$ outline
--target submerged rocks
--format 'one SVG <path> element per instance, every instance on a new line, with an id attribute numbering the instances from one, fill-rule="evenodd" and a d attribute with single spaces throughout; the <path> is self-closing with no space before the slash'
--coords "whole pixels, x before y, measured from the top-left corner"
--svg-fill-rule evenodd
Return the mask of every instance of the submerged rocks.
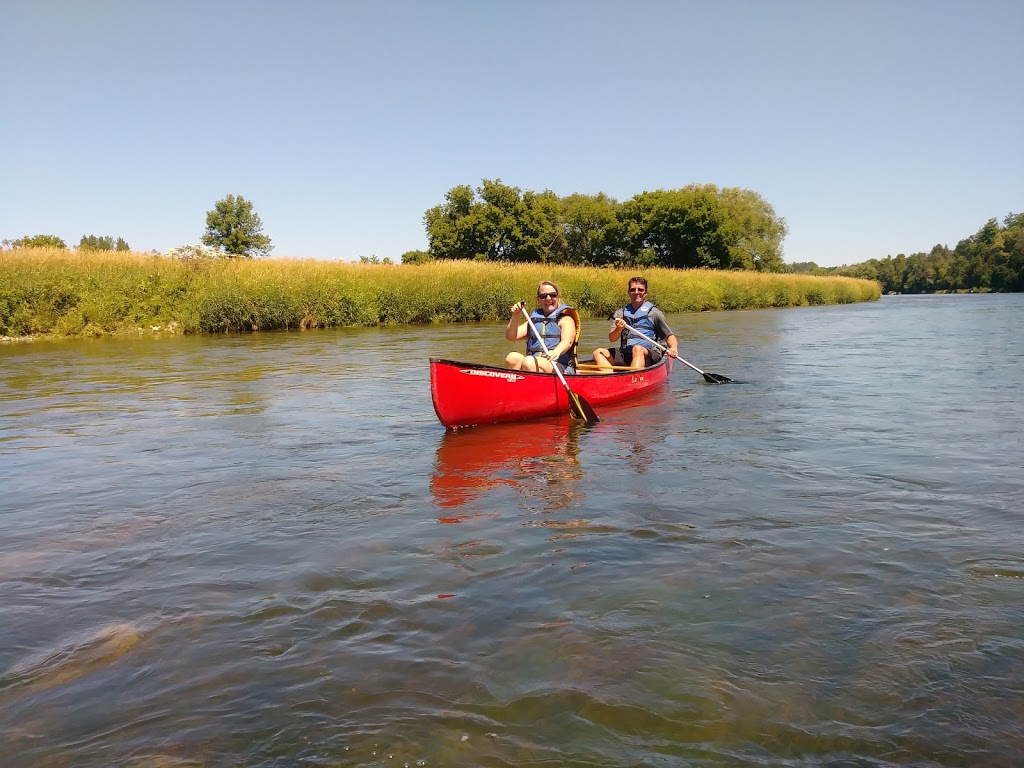
<path id="1" fill-rule="evenodd" d="M 25 692 L 36 692 L 72 682 L 115 661 L 129 652 L 142 638 L 142 631 L 132 624 L 121 623 L 107 626 L 94 633 L 83 638 L 70 640 L 62 646 L 16 665 L 0 677 L 0 688 L 16 687 Z"/>

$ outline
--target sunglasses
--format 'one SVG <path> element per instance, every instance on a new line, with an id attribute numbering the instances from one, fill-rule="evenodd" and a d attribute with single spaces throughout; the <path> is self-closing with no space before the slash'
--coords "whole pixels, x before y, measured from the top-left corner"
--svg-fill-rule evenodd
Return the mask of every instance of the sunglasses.
<path id="1" fill-rule="evenodd" d="M 555 292 L 547 292 L 545 293 L 538 293 L 536 298 L 540 299 L 555 298 L 558 294 Z"/>
<path id="2" fill-rule="evenodd" d="M 645 293 L 647 289 L 641 288 L 630 288 L 628 289 L 629 293 Z"/>

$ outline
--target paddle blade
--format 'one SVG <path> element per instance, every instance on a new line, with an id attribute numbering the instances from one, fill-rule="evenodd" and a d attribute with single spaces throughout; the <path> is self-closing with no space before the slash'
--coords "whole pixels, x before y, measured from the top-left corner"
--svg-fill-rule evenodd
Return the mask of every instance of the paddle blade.
<path id="1" fill-rule="evenodd" d="M 731 379 L 723 375 L 712 373 L 703 372 L 702 374 L 706 382 L 713 384 L 722 384 L 731 382 Z"/>
<path id="2" fill-rule="evenodd" d="M 573 418 L 581 419 L 589 423 L 596 423 L 601 420 L 587 401 L 575 393 L 569 391 L 570 411 Z"/>

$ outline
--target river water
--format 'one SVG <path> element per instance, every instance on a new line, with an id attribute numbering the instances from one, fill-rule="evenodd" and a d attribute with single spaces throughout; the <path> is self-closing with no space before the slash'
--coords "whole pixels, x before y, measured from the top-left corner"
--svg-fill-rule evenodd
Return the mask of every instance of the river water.
<path id="1" fill-rule="evenodd" d="M 684 358 L 736 381 L 717 387 L 678 364 L 669 385 L 642 401 L 598 409 L 603 421 L 587 429 L 561 419 L 445 432 L 430 408 L 428 356 L 498 363 L 509 349 L 500 324 L 11 344 L 0 347 L 0 760 L 5 768 L 147 766 L 1004 766 L 1024 764 L 1024 547 L 1021 536 L 1024 441 L 1024 296 L 890 297 L 860 305 L 671 316 Z M 607 324 L 590 321 L 583 346 L 597 346 Z"/>

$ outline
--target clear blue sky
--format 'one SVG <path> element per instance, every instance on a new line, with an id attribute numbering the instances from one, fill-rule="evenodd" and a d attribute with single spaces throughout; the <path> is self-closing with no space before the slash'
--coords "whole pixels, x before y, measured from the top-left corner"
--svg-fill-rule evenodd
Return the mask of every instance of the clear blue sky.
<path id="1" fill-rule="evenodd" d="M 525 190 L 608 194 L 622 202 L 643 191 L 704 183 L 751 189 L 762 195 L 789 224 L 784 259 L 833 265 L 928 250 L 937 243 L 953 246 L 992 218 L 1024 211 L 1024 3 L 1019 0 L 746 0 L 515 0 L 4 0 L 0 13 L 0 238 L 53 233 L 75 246 L 83 234 L 122 236 L 138 251 L 199 242 L 212 204 L 231 192 L 251 199 L 279 256 L 354 260 L 363 255 L 397 260 L 404 251 L 427 247 L 422 215 L 454 186 L 494 178 Z"/>

